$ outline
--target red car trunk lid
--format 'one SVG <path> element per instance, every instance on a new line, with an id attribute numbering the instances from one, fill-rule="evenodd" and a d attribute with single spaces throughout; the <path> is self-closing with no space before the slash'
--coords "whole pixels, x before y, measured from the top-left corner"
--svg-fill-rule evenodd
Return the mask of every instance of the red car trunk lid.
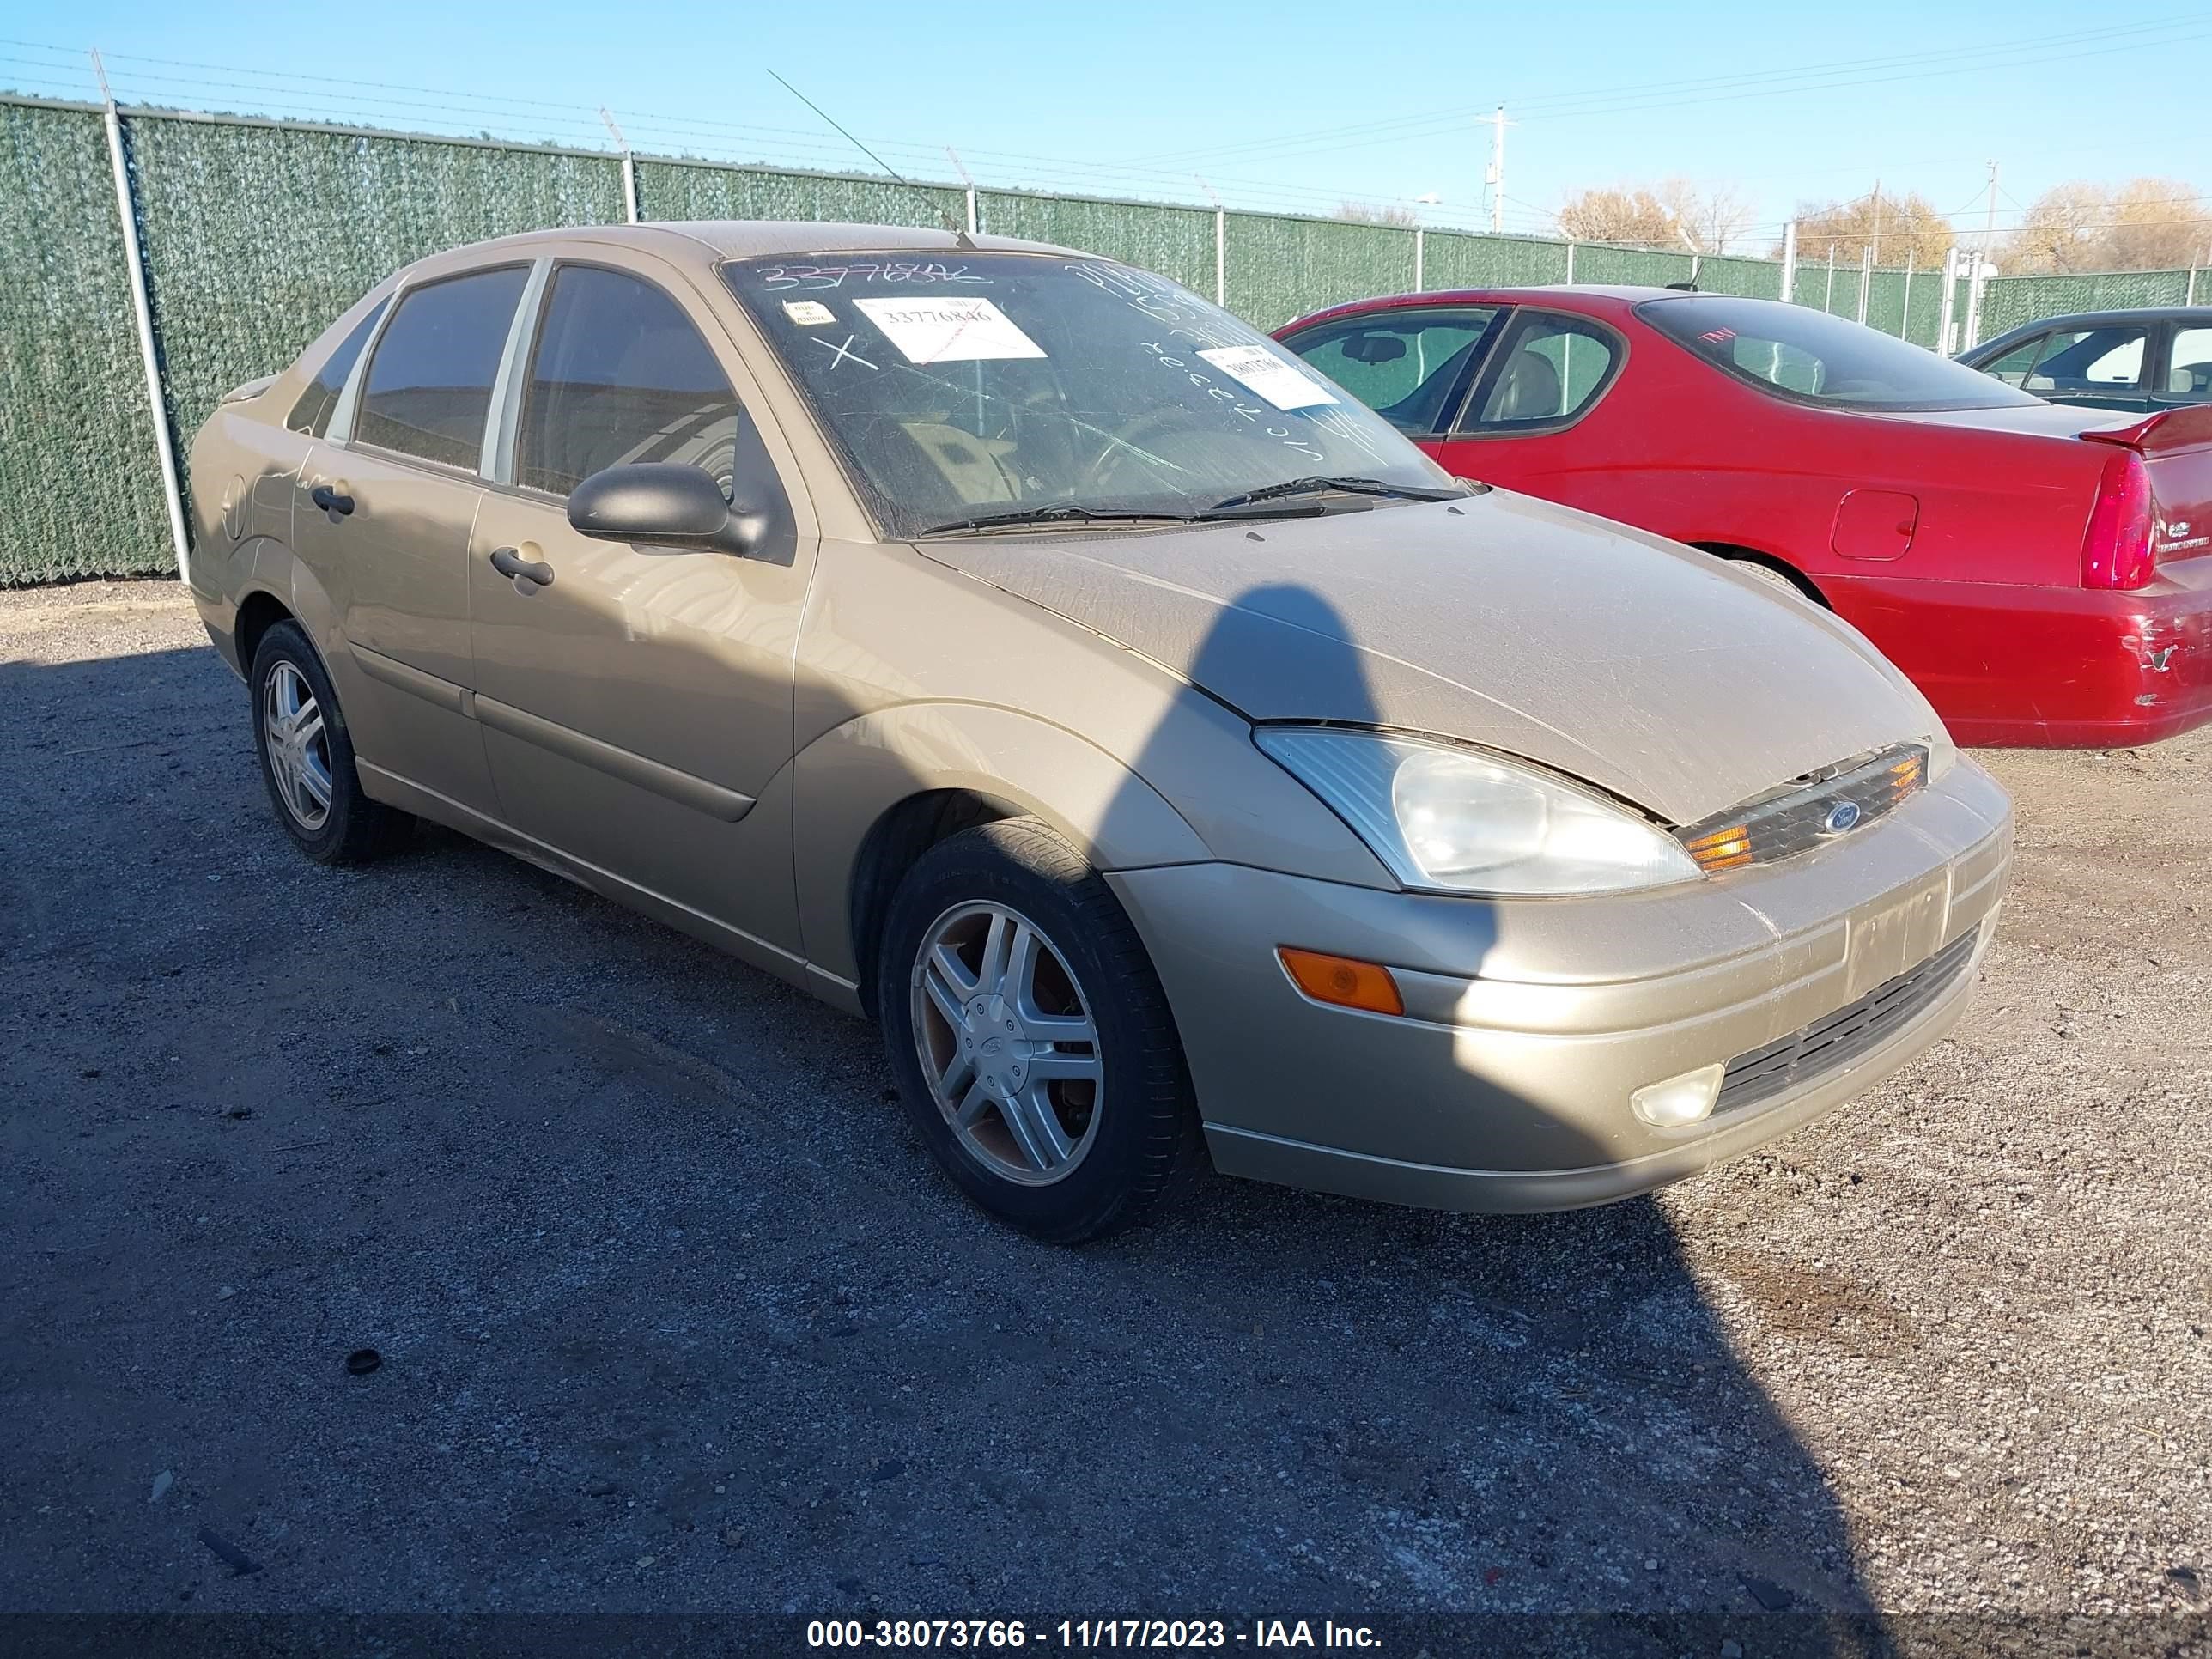
<path id="1" fill-rule="evenodd" d="M 2152 547 L 2156 562 L 2162 564 L 2212 551 L 2212 404 L 2161 410 L 2134 422 L 2083 430 L 2080 437 L 2131 450 L 2142 459 L 2151 493 L 2153 509 Z"/>

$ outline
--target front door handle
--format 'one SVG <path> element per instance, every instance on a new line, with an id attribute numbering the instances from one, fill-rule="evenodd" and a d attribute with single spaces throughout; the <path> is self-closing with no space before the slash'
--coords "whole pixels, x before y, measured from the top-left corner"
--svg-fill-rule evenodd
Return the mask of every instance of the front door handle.
<path id="1" fill-rule="evenodd" d="M 503 547 L 492 550 L 489 560 L 495 569 L 504 575 L 542 587 L 550 586 L 556 578 L 553 568 L 547 562 L 526 561 L 521 558 L 514 549 Z"/>
<path id="2" fill-rule="evenodd" d="M 310 499 L 316 507 L 339 518 L 350 515 L 356 507 L 352 495 L 338 492 L 328 484 L 319 484 L 310 490 Z"/>

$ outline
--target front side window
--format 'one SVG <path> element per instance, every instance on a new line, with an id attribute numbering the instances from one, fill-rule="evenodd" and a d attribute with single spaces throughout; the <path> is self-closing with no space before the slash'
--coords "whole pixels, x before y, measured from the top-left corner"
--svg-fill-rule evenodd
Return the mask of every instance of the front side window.
<path id="1" fill-rule="evenodd" d="M 2134 389 L 2141 383 L 2149 331 L 2142 325 L 2054 331 L 2022 382 L 2025 391 L 2045 396 Z"/>
<path id="2" fill-rule="evenodd" d="M 1403 432 L 1426 436 L 1445 429 L 1455 413 L 1455 396 L 1499 310 L 1495 307 L 1468 307 L 1444 311 L 1391 310 L 1328 323 L 1285 339 L 1282 343 Z"/>
<path id="3" fill-rule="evenodd" d="M 357 442 L 471 471 L 478 467 L 496 374 L 528 270 L 518 265 L 446 279 L 410 289 L 403 297 L 370 362 L 354 428 Z"/>
<path id="4" fill-rule="evenodd" d="M 1486 372 L 1485 385 L 1474 414 L 1474 427 L 1482 430 L 1535 429 L 1564 424 L 1577 418 L 1592 404 L 1611 380 L 1620 357 L 1620 345 L 1606 330 L 1583 319 L 1556 313 L 1528 313 L 1520 317 L 1501 349 L 1497 364 Z"/>
<path id="5" fill-rule="evenodd" d="M 2050 336 L 2039 333 L 2019 343 L 2001 356 L 1981 365 L 1980 371 L 2010 386 L 2020 386 L 2025 381 L 2036 360 L 2048 343 Z"/>
<path id="6" fill-rule="evenodd" d="M 2037 400 L 1972 368 L 1858 324 L 1783 301 L 1748 300 L 1717 295 L 1684 295 L 1646 301 L 1636 308 L 1638 316 L 1674 343 L 1725 372 L 1778 397 L 1839 408 L 1893 411 L 2003 407 L 2032 404 Z"/>
<path id="7" fill-rule="evenodd" d="M 1325 477 L 1371 481 L 1370 486 L 1433 495 L 1459 493 L 1451 480 L 1377 415 L 1309 372 L 1297 357 L 1241 321 L 1168 280 L 1101 259 L 1064 255 L 988 252 L 900 255 L 855 253 L 730 263 L 723 277 L 791 374 L 884 532 L 896 539 L 1045 509 L 1066 517 L 1200 517 L 1237 497 Z"/>
<path id="8" fill-rule="evenodd" d="M 389 302 L 380 301 L 341 343 L 289 411 L 286 423 L 289 429 L 319 437 L 324 434 L 349 374 Z"/>
<path id="9" fill-rule="evenodd" d="M 601 268 L 569 264 L 556 270 L 526 390 L 518 430 L 516 483 L 564 496 L 586 477 L 610 465 L 649 462 L 682 463 L 702 467 L 728 486 L 733 469 L 740 411 L 728 380 L 696 328 L 668 294 L 641 278 Z"/>

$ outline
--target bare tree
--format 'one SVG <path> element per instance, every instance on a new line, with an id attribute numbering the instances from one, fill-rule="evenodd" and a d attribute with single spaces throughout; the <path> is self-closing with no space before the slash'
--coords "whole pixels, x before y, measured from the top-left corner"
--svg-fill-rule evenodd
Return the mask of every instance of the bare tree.
<path id="1" fill-rule="evenodd" d="M 1333 216 L 1340 221 L 1407 228 L 1418 227 L 1420 222 L 1419 216 L 1408 208 L 1389 204 L 1378 204 L 1346 201 L 1340 204 Z"/>
<path id="2" fill-rule="evenodd" d="M 1753 221 L 1754 210 L 1747 198 L 1734 185 L 1702 186 L 1677 175 L 1652 185 L 1585 190 L 1570 200 L 1557 216 L 1562 233 L 1572 240 L 1681 252 L 1725 253 L 1730 242 L 1741 239 Z"/>
<path id="3" fill-rule="evenodd" d="M 2111 206 L 2109 192 L 2103 186 L 2084 181 L 2072 181 L 2051 187 L 2039 197 L 1998 253 L 2004 269 L 2019 273 L 2045 273 L 2097 269 L 2102 262 L 2106 226 Z"/>
<path id="4" fill-rule="evenodd" d="M 2179 269 L 2199 261 L 2212 246 L 2212 218 L 2202 193 L 2183 180 L 2140 177 L 2116 187 L 2077 179 L 2054 186 L 2038 198 L 2002 248 L 2002 259 L 2007 270 L 2022 273 Z"/>
<path id="5" fill-rule="evenodd" d="M 1571 240 L 1651 248 L 1682 248 L 1674 213 L 1649 187 L 1587 189 L 1569 201 L 1556 216 L 1562 234 Z"/>
<path id="6" fill-rule="evenodd" d="M 2121 187 L 2112 199 L 2105 249 L 2110 270 L 2180 269 L 2198 263 L 2212 243 L 2212 214 L 2207 213 L 2205 198 L 2190 184 L 2172 179 L 2136 178 Z"/>
<path id="7" fill-rule="evenodd" d="M 1928 199 L 1915 192 L 1901 196 L 1877 191 L 1850 201 L 1801 207 L 1797 216 L 1799 256 L 1808 260 L 1824 258 L 1832 246 L 1838 263 L 1857 264 L 1869 246 L 1874 249 L 1877 263 L 1885 267 L 1904 267 L 1909 259 L 1921 270 L 1940 264 L 1947 251 L 1960 240 L 1959 231 Z"/>
<path id="8" fill-rule="evenodd" d="M 1684 178 L 1673 177 L 1662 181 L 1656 193 L 1700 252 L 1716 255 L 1726 254 L 1730 243 L 1740 240 L 1755 222 L 1756 210 L 1749 198 L 1738 187 L 1726 183 L 1699 187 Z"/>

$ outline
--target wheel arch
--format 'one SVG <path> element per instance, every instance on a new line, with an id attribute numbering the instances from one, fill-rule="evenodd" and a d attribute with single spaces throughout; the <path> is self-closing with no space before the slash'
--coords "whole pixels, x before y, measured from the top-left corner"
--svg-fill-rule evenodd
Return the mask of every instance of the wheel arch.
<path id="1" fill-rule="evenodd" d="M 931 845 L 973 824 L 1016 816 L 1036 817 L 1102 871 L 1206 860 L 1212 855 L 1204 842 L 1176 810 L 1122 761 L 1071 731 L 1019 711 L 990 705 L 932 702 L 902 704 L 854 717 L 811 741 L 794 762 L 793 848 L 799 922 L 808 957 L 817 970 L 853 984 L 863 1008 L 873 1008 L 873 956 L 887 907 L 906 868 Z"/>
<path id="2" fill-rule="evenodd" d="M 1805 598 L 1827 609 L 1833 610 L 1827 599 L 1810 576 L 1787 557 L 1765 550 L 1725 540 L 1693 540 L 1686 544 L 1724 560 L 1759 565 L 1789 580 Z"/>

